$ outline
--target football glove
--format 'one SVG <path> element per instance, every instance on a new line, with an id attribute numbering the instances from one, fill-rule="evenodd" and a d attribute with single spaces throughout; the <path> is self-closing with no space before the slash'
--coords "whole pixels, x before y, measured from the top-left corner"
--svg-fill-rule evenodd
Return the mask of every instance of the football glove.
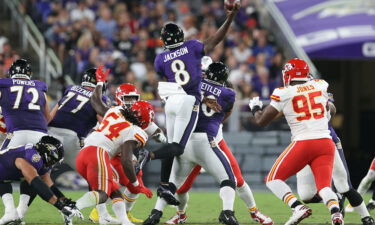
<path id="1" fill-rule="evenodd" d="M 167 138 L 163 132 L 164 131 L 161 131 L 157 133 L 153 136 L 154 140 L 160 143 L 167 143 Z"/>
<path id="2" fill-rule="evenodd" d="M 153 194 L 151 190 L 146 187 L 142 184 L 140 183 L 136 186 L 132 185 L 134 184 L 129 183 L 129 185 L 127 187 L 130 192 L 134 194 L 142 193 L 146 195 L 147 198 L 152 198 Z"/>
<path id="3" fill-rule="evenodd" d="M 263 103 L 264 102 L 260 101 L 259 96 L 255 97 L 254 97 L 250 100 L 249 105 L 250 108 L 253 114 L 254 115 L 257 110 L 262 109 L 263 105 Z"/>
<path id="4" fill-rule="evenodd" d="M 81 219 L 82 221 L 84 218 L 84 216 L 83 215 L 77 207 L 64 206 L 61 210 L 61 213 L 65 216 L 63 217 L 67 219 L 65 220 L 72 220 L 73 217 L 77 217 Z"/>
<path id="5" fill-rule="evenodd" d="M 103 71 L 104 66 L 103 65 L 99 67 L 96 71 L 96 77 L 97 83 L 101 82 L 105 83 L 103 82 L 106 82 L 108 74 L 110 73 L 110 69 L 108 69 L 105 71 Z"/>

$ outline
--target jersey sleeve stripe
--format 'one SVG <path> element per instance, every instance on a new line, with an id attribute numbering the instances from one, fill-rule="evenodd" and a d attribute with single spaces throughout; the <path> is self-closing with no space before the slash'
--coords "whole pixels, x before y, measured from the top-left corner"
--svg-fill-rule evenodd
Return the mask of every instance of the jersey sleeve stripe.
<path id="1" fill-rule="evenodd" d="M 273 95 L 272 94 L 270 98 L 273 100 L 278 101 L 280 101 L 281 100 L 279 96 Z"/>
<path id="2" fill-rule="evenodd" d="M 138 134 L 135 134 L 135 138 L 141 142 L 142 144 L 143 147 L 146 143 L 146 142 L 142 136 Z"/>

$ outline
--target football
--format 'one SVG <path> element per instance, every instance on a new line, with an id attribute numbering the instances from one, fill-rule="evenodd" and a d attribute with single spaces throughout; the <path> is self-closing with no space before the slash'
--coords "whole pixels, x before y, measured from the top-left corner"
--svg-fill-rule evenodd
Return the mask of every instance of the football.
<path id="1" fill-rule="evenodd" d="M 240 0 L 224 0 L 224 7 L 228 10 L 233 10 L 234 7 L 237 2 L 240 2 Z"/>

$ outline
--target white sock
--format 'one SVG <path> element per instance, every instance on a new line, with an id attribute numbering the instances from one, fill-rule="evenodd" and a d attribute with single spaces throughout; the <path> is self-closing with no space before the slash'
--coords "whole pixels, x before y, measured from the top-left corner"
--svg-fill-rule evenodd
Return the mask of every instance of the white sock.
<path id="1" fill-rule="evenodd" d="M 28 209 L 28 205 L 30 198 L 30 196 L 25 194 L 21 194 L 19 199 L 19 203 L 17 209 L 18 214 L 20 218 L 23 218 L 25 215 Z"/>
<path id="2" fill-rule="evenodd" d="M 124 193 L 123 193 L 125 201 L 126 209 L 127 212 L 130 212 L 132 209 L 136 201 L 139 196 L 139 194 L 135 194 L 131 193 L 128 189 L 125 189 Z"/>
<path id="3" fill-rule="evenodd" d="M 293 203 L 297 201 L 298 200 L 292 192 L 291 188 L 283 181 L 278 179 L 277 180 L 273 180 L 266 183 L 266 185 L 279 199 L 283 201 L 291 207 L 292 207 Z"/>
<path id="4" fill-rule="evenodd" d="M 358 206 L 352 208 L 361 216 L 361 218 L 367 217 L 365 216 L 370 216 L 365 204 L 363 200 L 362 203 Z"/>
<path id="5" fill-rule="evenodd" d="M 159 197 L 158 196 L 156 204 L 154 208 L 160 211 L 163 211 L 167 204 L 165 200 Z"/>
<path id="6" fill-rule="evenodd" d="M 187 204 L 189 200 L 189 195 L 188 193 L 185 193 L 181 194 L 177 194 L 177 199 L 178 199 L 180 203 L 177 207 L 178 211 L 180 214 L 184 214 L 186 212 Z"/>
<path id="7" fill-rule="evenodd" d="M 245 204 L 248 209 L 253 209 L 250 211 L 255 211 L 256 209 L 256 203 L 252 192 L 249 186 L 245 181 L 244 183 L 241 187 L 237 187 L 236 190 L 236 192 L 238 195 L 242 200 Z"/>
<path id="8" fill-rule="evenodd" d="M 227 186 L 223 186 L 225 187 L 220 188 L 220 193 L 219 193 L 221 200 L 222 198 L 223 206 L 223 210 L 229 210 L 233 211 L 233 207 L 235 198 L 235 190 L 231 187 Z"/>
<path id="9" fill-rule="evenodd" d="M 99 217 L 102 217 L 108 214 L 109 214 L 107 210 L 106 203 L 104 203 L 96 205 L 96 208 L 98 212 Z"/>
<path id="10" fill-rule="evenodd" d="M 125 204 L 122 198 L 116 198 L 112 200 L 112 208 L 118 220 L 119 219 L 123 225 L 125 223 L 130 223 L 129 219 L 128 219 L 126 211 Z"/>
<path id="11" fill-rule="evenodd" d="M 371 168 L 366 175 L 362 180 L 358 188 L 358 192 L 363 196 L 367 192 L 370 187 L 372 183 L 375 179 L 375 170 L 371 170 Z"/>
<path id="12" fill-rule="evenodd" d="M 330 211 L 334 208 L 339 208 L 338 200 L 337 196 L 332 190 L 330 187 L 326 187 L 322 189 L 319 192 L 320 197 L 322 198 L 324 203 L 328 208 Z"/>
<path id="13" fill-rule="evenodd" d="M 86 192 L 81 198 L 76 201 L 76 207 L 80 210 L 84 208 L 96 206 L 98 203 L 99 199 L 99 195 L 98 193 L 94 191 L 89 191 L 91 192 Z"/>
<path id="14" fill-rule="evenodd" d="M 7 193 L 1 196 L 4 204 L 5 210 L 5 211 L 4 215 L 8 213 L 8 214 L 11 213 L 15 213 L 16 211 L 16 210 L 13 197 L 12 193 Z"/>

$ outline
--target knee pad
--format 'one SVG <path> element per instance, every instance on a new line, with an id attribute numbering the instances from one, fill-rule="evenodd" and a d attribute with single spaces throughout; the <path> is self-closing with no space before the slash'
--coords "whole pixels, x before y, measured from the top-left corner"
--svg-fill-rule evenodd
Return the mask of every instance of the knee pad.
<path id="1" fill-rule="evenodd" d="M 225 180 L 221 182 L 220 187 L 221 188 L 225 186 L 228 186 L 234 189 L 235 190 L 236 185 L 234 181 L 230 180 Z"/>
<path id="2" fill-rule="evenodd" d="M 179 156 L 183 154 L 184 152 L 184 147 L 181 145 L 177 143 L 171 143 L 170 146 L 170 151 L 172 151 L 174 156 Z"/>
<path id="3" fill-rule="evenodd" d="M 11 183 L 9 182 L 0 182 L 0 197 L 4 195 L 5 194 L 9 193 L 11 194 L 13 192 Z"/>
<path id="4" fill-rule="evenodd" d="M 363 201 L 363 199 L 361 195 L 354 189 L 350 189 L 350 190 L 342 194 L 344 195 L 344 196 L 348 198 L 349 203 L 354 207 L 356 207 L 360 205 Z"/>

